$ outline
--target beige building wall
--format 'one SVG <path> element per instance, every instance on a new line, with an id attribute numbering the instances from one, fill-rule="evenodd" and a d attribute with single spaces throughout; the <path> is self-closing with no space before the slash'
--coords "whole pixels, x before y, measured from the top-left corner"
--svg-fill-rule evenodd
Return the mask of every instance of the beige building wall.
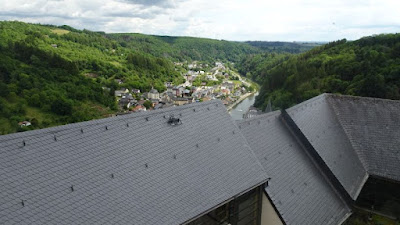
<path id="1" fill-rule="evenodd" d="M 262 206 L 261 221 L 261 225 L 283 225 L 283 224 L 268 198 L 266 196 L 264 192 L 262 195 Z"/>

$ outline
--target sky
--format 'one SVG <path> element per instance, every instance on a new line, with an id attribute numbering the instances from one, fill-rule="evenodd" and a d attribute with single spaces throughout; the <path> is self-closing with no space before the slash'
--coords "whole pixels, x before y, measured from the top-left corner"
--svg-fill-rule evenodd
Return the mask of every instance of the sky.
<path id="1" fill-rule="evenodd" d="M 94 31 L 104 31 L 110 33 L 139 33 L 175 36 L 189 36 L 238 41 L 256 40 L 267 41 L 331 41 L 345 38 L 351 40 L 375 34 L 400 32 L 400 0 L 277 0 L 273 1 L 269 0 L 0 0 L 0 20 L 15 20 L 34 23 L 61 25 L 67 25 L 80 29 L 88 29 Z"/>

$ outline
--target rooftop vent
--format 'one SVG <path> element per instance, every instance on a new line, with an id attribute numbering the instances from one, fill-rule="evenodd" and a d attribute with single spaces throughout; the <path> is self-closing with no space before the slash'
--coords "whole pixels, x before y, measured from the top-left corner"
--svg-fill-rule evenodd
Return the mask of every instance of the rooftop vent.
<path id="1" fill-rule="evenodd" d="M 175 116 L 173 115 L 172 114 L 168 120 L 168 124 L 173 126 L 182 124 L 182 122 L 180 118 L 173 117 Z"/>

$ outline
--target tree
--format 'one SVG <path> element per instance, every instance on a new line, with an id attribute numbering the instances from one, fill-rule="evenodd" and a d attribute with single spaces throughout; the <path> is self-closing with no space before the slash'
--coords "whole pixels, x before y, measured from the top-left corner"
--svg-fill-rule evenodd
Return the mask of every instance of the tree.
<path id="1" fill-rule="evenodd" d="M 72 111 L 72 105 L 73 105 L 71 100 L 67 100 L 63 98 L 57 98 L 51 105 L 51 111 L 59 115 L 65 116 L 67 115 L 71 115 Z"/>
<path id="2" fill-rule="evenodd" d="M 145 105 L 146 109 L 150 109 L 152 106 L 152 102 L 148 100 L 146 100 L 143 104 L 144 107 Z"/>

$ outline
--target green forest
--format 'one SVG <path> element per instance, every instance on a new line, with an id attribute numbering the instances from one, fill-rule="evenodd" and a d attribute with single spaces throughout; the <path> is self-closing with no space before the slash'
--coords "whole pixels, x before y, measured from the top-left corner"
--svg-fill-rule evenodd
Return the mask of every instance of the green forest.
<path id="1" fill-rule="evenodd" d="M 259 95 L 256 99 L 255 106 L 264 110 L 270 100 L 274 109 L 286 108 L 323 93 L 332 93 L 393 99 L 400 99 L 400 34 L 384 34 L 365 37 L 355 41 L 340 40 L 323 45 L 301 54 L 294 55 L 286 54 L 268 53 L 252 55 L 243 59 L 238 66 L 240 72 L 259 83 L 261 86 Z"/>
<path id="2" fill-rule="evenodd" d="M 184 82 L 183 75 L 189 62 L 196 61 L 212 64 L 216 61 L 226 62 L 233 66 L 243 75 L 260 84 L 260 94 L 256 100 L 256 106 L 263 109 L 270 100 L 275 109 L 285 108 L 324 92 L 399 99 L 400 71 L 400 34 L 391 34 L 366 37 L 356 41 L 341 40 L 323 45 L 319 43 L 275 42 L 254 41 L 250 42 L 238 42 L 188 37 L 177 37 L 136 34 L 111 34 L 75 29 L 67 25 L 61 26 L 32 24 L 6 21 L 0 23 L 0 134 L 4 134 L 106 117 L 117 113 L 117 107 L 114 91 L 122 87 L 139 89 L 144 93 L 153 87 L 161 91 L 165 90 L 164 83 L 168 81 L 176 85 Z M 29 121 L 33 124 L 28 128 L 17 125 L 22 121 Z M 184 66 L 178 69 L 174 62 L 182 62 Z M 124 81 L 123 87 L 115 79 L 120 79 Z M 203 80 L 200 77 L 196 82 L 200 84 Z"/>

